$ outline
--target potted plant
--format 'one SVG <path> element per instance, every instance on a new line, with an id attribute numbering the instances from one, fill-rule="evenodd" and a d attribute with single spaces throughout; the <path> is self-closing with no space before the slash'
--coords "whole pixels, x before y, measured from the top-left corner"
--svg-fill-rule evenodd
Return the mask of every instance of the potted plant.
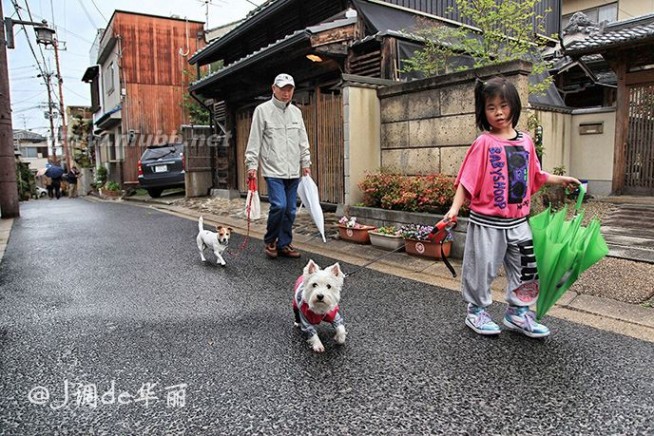
<path id="1" fill-rule="evenodd" d="M 368 231 L 370 238 L 371 244 L 380 248 L 390 250 L 397 250 L 405 245 L 404 239 L 399 229 L 393 225 L 389 225 Z"/>
<path id="2" fill-rule="evenodd" d="M 101 189 L 101 195 L 113 198 L 117 198 L 121 195 L 121 191 L 120 186 L 117 182 L 113 181 L 108 181 Z"/>
<path id="3" fill-rule="evenodd" d="M 428 238 L 434 228 L 433 226 L 428 226 L 416 224 L 410 224 L 401 227 L 400 231 L 405 240 L 405 249 L 408 254 L 434 259 L 442 259 L 441 244 L 432 241 Z M 449 257 L 452 243 L 452 237 L 450 233 L 443 241 L 442 250 L 445 257 Z"/>
<path id="4" fill-rule="evenodd" d="M 356 222 L 356 217 L 347 218 L 347 216 L 343 216 L 339 221 L 339 236 L 341 239 L 361 244 L 370 244 L 370 237 L 368 231 L 376 229 L 374 226 L 364 225 Z"/>

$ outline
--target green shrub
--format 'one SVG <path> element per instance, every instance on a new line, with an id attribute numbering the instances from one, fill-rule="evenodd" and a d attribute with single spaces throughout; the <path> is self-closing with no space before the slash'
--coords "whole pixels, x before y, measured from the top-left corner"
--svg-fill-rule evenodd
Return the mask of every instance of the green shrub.
<path id="1" fill-rule="evenodd" d="M 110 181 L 105 184 L 104 189 L 108 190 L 109 191 L 117 192 L 121 190 L 120 186 L 117 182 L 113 181 Z"/>
<path id="2" fill-rule="evenodd" d="M 100 187 L 104 186 L 107 181 L 108 173 L 107 169 L 105 167 L 101 166 L 100 167 L 96 169 L 95 178 L 96 185 Z"/>

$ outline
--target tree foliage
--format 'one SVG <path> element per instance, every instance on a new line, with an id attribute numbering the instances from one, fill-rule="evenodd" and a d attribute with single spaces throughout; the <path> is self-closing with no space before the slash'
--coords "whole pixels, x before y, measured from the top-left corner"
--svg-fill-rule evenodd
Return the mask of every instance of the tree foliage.
<path id="1" fill-rule="evenodd" d="M 432 20 L 420 19 L 414 33 L 424 41 L 424 48 L 415 52 L 414 56 L 403 62 L 402 73 L 418 72 L 427 76 L 445 73 L 449 71 L 482 67 L 512 60 L 521 59 L 529 61 L 533 64 L 532 74 L 539 75 L 547 71 L 548 65 L 539 55 L 538 35 L 544 35 L 545 31 L 544 21 L 545 15 L 537 15 L 534 8 L 541 0 L 500 1 L 496 0 L 455 0 L 461 21 L 474 23 L 475 27 L 446 25 Z M 534 93 L 543 93 L 549 86 L 552 80 L 549 76 L 528 89 Z M 463 54 L 469 62 L 453 62 L 456 58 L 460 59 Z"/>

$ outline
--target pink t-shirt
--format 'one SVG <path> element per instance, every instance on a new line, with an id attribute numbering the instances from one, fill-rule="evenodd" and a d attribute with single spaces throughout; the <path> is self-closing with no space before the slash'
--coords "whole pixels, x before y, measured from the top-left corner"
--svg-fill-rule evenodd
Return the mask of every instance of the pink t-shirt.
<path id="1" fill-rule="evenodd" d="M 454 185 L 462 184 L 470 197 L 470 209 L 480 214 L 504 218 L 522 218 L 529 214 L 531 197 L 546 181 L 549 174 L 541 170 L 533 142 L 528 134 L 520 132 L 516 139 L 506 140 L 494 136 L 488 132 L 484 132 L 474 142 L 468 150 Z"/>

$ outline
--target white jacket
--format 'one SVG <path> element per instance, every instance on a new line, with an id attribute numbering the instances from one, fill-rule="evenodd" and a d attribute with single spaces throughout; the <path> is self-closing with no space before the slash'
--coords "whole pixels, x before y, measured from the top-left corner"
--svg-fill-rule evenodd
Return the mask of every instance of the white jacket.
<path id="1" fill-rule="evenodd" d="M 311 163 L 308 137 L 300 109 L 291 104 L 286 104 L 274 98 L 261 104 L 255 108 L 247 146 L 245 153 L 245 163 L 248 170 L 257 169 L 260 163 L 262 176 L 268 177 L 288 179 L 301 177 L 301 168 L 309 168 Z"/>

